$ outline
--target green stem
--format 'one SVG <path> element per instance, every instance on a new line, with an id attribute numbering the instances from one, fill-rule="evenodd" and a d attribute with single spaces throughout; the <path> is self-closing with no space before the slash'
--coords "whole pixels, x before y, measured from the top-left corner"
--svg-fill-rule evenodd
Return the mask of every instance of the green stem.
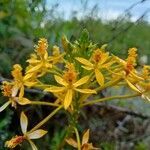
<path id="1" fill-rule="evenodd" d="M 32 101 L 32 102 L 28 104 L 33 105 L 44 105 L 58 107 L 59 105 L 58 104 L 50 103 L 51 102 L 38 101 Z"/>
<path id="2" fill-rule="evenodd" d="M 27 133 L 30 133 L 38 129 L 43 125 L 51 118 L 63 107 L 62 105 L 60 106 L 53 111 L 45 118 L 41 121 L 34 127 Z"/>
<path id="3" fill-rule="evenodd" d="M 74 129 L 76 136 L 77 140 L 78 150 L 81 150 L 81 146 L 79 134 L 77 128 L 74 128 Z"/>
<path id="4" fill-rule="evenodd" d="M 141 93 L 135 93 L 137 94 L 127 95 L 119 96 L 115 96 L 107 97 L 95 100 L 92 100 L 88 102 L 84 102 L 86 103 L 80 105 L 80 107 L 87 106 L 88 105 L 92 105 L 96 103 L 102 102 L 115 99 L 124 99 L 136 97 L 141 95 Z"/>

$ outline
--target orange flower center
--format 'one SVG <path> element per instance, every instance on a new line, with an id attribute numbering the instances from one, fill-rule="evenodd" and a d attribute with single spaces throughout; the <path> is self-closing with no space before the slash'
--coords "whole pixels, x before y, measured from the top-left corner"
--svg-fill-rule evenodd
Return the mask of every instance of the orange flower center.
<path id="1" fill-rule="evenodd" d="M 8 84 L 4 84 L 2 87 L 3 92 L 2 92 L 4 96 L 11 97 L 12 91 L 12 86 Z"/>
<path id="2" fill-rule="evenodd" d="M 37 52 L 39 56 L 43 56 L 47 50 L 48 46 L 48 43 L 46 39 L 42 38 L 38 41 L 38 45 L 35 46 Z"/>
<path id="3" fill-rule="evenodd" d="M 22 143 L 25 139 L 25 137 L 23 136 L 16 136 L 11 139 L 12 140 L 6 141 L 5 145 L 9 148 L 14 148 L 18 145 Z"/>

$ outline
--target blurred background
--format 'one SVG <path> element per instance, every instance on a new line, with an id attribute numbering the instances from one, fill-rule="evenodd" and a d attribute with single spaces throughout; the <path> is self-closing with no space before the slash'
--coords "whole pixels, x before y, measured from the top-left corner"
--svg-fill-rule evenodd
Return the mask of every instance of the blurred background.
<path id="1" fill-rule="evenodd" d="M 32 51 L 33 53 L 34 45 L 40 37 L 48 38 L 50 50 L 54 44 L 60 46 L 61 46 L 61 36 L 66 35 L 69 40 L 73 40 L 78 39 L 82 30 L 86 28 L 89 31 L 91 40 L 100 46 L 107 43 L 108 45 L 108 51 L 123 58 L 127 57 L 127 50 L 131 47 L 137 47 L 139 56 L 138 63 L 139 65 L 150 64 L 150 0 L 127 0 L 123 1 L 117 0 L 0 0 L 0 82 L 4 78 L 11 79 L 10 72 L 13 64 L 20 63 L 23 67 L 27 66 L 26 61 Z M 150 103 L 136 99 L 135 101 L 116 101 L 102 104 L 98 107 L 87 108 L 84 112 L 90 115 L 81 117 L 81 128 L 91 128 L 92 135 L 91 140 L 99 147 L 105 150 L 135 150 L 150 150 L 150 142 L 149 109 Z M 61 129 L 66 121 L 63 113 L 54 117 L 53 123 L 46 126 L 50 131 L 49 136 L 37 143 L 41 150 L 57 150 L 65 133 L 65 131 Z M 10 108 L 1 113 L 0 118 L 0 149 L 4 149 L 3 147 L 4 141 L 16 133 L 20 134 L 19 122 L 17 114 L 19 115 L 21 111 Z M 48 113 L 41 107 L 36 108 L 30 107 L 29 115 L 36 115 L 37 120 L 31 122 L 31 126 Z M 115 94 L 115 90 L 108 90 L 106 95 L 110 94 Z M 37 94 L 35 98 L 44 98 L 46 97 Z M 0 105 L 6 100 L 1 97 L 0 100 Z M 21 149 L 28 149 L 28 144 Z M 62 120 L 59 125 L 56 120 Z M 118 89 L 116 89 L 121 93 L 124 92 Z M 87 123 L 85 126 L 85 120 Z M 16 128 L 14 130 L 14 124 Z M 31 97 L 33 96 L 31 92 Z"/>

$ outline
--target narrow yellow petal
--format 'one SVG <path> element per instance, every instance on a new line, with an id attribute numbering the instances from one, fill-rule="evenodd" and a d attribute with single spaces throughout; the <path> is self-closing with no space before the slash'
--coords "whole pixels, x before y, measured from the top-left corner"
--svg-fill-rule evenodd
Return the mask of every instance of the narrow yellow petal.
<path id="1" fill-rule="evenodd" d="M 80 57 L 77 57 L 74 59 L 78 60 L 78 61 L 86 66 L 93 68 L 93 64 L 89 61 L 85 59 Z"/>
<path id="2" fill-rule="evenodd" d="M 1 112 L 12 102 L 10 101 L 7 102 L 3 105 L 0 107 L 0 112 Z"/>
<path id="3" fill-rule="evenodd" d="M 20 123 L 22 132 L 24 135 L 27 131 L 28 121 L 28 119 L 24 112 L 23 111 L 21 112 Z"/>
<path id="4" fill-rule="evenodd" d="M 33 73 L 27 73 L 23 78 L 24 81 L 27 80 L 33 76 Z"/>
<path id="5" fill-rule="evenodd" d="M 28 87 L 31 87 L 35 85 L 36 83 L 37 85 L 37 82 L 33 82 L 28 81 L 24 82 L 24 85 Z"/>
<path id="6" fill-rule="evenodd" d="M 85 83 L 89 80 L 89 76 L 86 76 L 82 78 L 73 84 L 75 88 L 76 87 L 77 87 Z"/>
<path id="7" fill-rule="evenodd" d="M 53 92 L 51 93 L 55 92 L 53 93 L 61 92 L 65 90 L 65 87 L 59 87 L 53 86 L 49 88 L 47 88 L 43 91 L 49 92 Z"/>
<path id="8" fill-rule="evenodd" d="M 60 77 L 56 75 L 54 75 L 54 77 L 57 82 L 58 83 L 62 85 L 67 86 L 69 84 L 66 82 Z"/>
<path id="9" fill-rule="evenodd" d="M 130 72 L 131 75 L 135 78 L 140 81 L 141 80 L 145 80 L 143 78 L 137 75 L 135 74 L 137 73 Z"/>
<path id="10" fill-rule="evenodd" d="M 94 67 L 83 66 L 81 67 L 87 70 L 92 70 L 93 68 Z"/>
<path id="11" fill-rule="evenodd" d="M 84 134 L 82 138 L 82 145 L 86 143 L 88 143 L 89 137 L 89 128 Z"/>
<path id="12" fill-rule="evenodd" d="M 35 64 L 40 62 L 40 60 L 32 59 L 28 59 L 30 60 L 25 61 L 31 64 Z"/>
<path id="13" fill-rule="evenodd" d="M 19 99 L 21 99 L 24 95 L 24 86 L 22 85 L 20 89 L 19 95 Z"/>
<path id="14" fill-rule="evenodd" d="M 75 90 L 81 93 L 90 94 L 96 94 L 96 91 L 95 90 L 87 89 L 81 89 L 75 88 Z"/>
<path id="15" fill-rule="evenodd" d="M 78 148 L 77 143 L 74 139 L 70 138 L 65 140 L 67 143 L 75 148 L 77 148 L 77 146 Z"/>
<path id="16" fill-rule="evenodd" d="M 67 109 L 70 105 L 72 101 L 73 92 L 72 89 L 68 89 L 68 90 L 65 97 L 64 102 L 64 108 Z"/>
<path id="17" fill-rule="evenodd" d="M 41 63 L 37 65 L 28 70 L 27 73 L 30 73 L 38 71 L 42 66 L 42 63 Z"/>
<path id="18" fill-rule="evenodd" d="M 32 150 L 38 150 L 38 149 L 34 143 L 29 139 L 28 140 L 32 148 Z"/>
<path id="19" fill-rule="evenodd" d="M 95 73 L 96 79 L 99 84 L 99 85 L 103 86 L 104 84 L 104 77 L 101 72 L 97 69 L 95 69 Z"/>
<path id="20" fill-rule="evenodd" d="M 134 85 L 128 80 L 126 78 L 126 81 L 130 88 L 137 92 L 141 93 L 141 91 Z"/>
<path id="21" fill-rule="evenodd" d="M 26 105 L 31 103 L 32 102 L 28 99 L 23 97 L 24 98 L 19 98 L 18 103 L 18 104 L 22 105 Z"/>
<path id="22" fill-rule="evenodd" d="M 109 57 L 109 53 L 105 53 L 103 56 L 101 62 L 100 60 L 100 64 L 102 64 L 106 62 L 106 61 Z"/>
<path id="23" fill-rule="evenodd" d="M 37 139 L 42 137 L 48 132 L 46 131 L 41 129 L 37 129 L 39 130 L 36 130 L 32 132 L 27 134 L 27 137 L 30 139 Z"/>

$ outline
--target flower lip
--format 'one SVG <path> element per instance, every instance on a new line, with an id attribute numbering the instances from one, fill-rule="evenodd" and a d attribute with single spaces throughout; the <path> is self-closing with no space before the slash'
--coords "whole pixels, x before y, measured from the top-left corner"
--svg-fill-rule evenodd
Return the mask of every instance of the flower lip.
<path id="1" fill-rule="evenodd" d="M 16 136 L 11 139 L 12 140 L 6 141 L 5 146 L 9 148 L 14 148 L 18 145 L 22 143 L 25 139 L 25 137 L 23 136 L 17 136 L 16 134 Z"/>

